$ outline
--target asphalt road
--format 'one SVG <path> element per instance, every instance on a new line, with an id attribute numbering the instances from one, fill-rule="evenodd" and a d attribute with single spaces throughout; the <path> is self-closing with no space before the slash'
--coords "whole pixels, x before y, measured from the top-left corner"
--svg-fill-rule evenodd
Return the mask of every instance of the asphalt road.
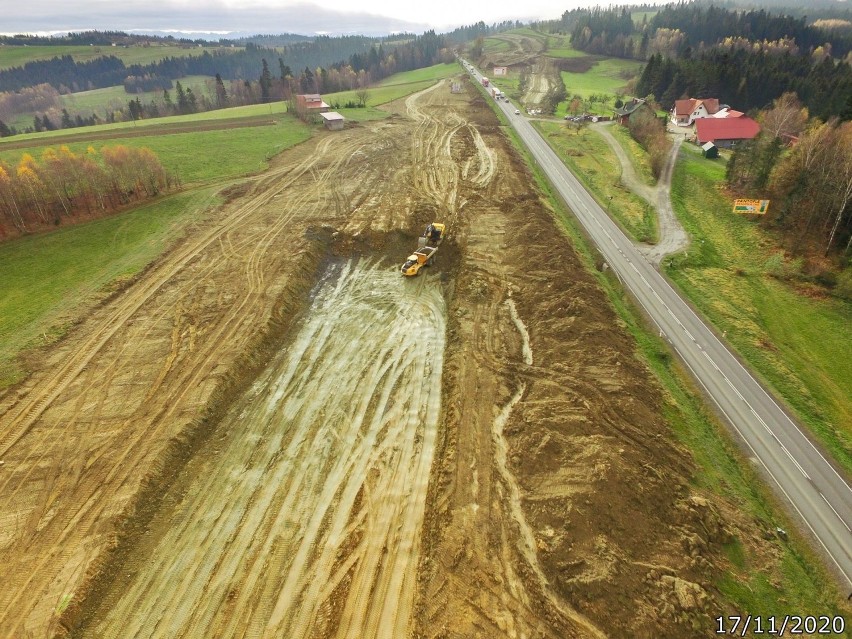
<path id="1" fill-rule="evenodd" d="M 562 162 L 523 115 L 515 114 L 515 106 L 505 101 L 497 101 L 538 164 L 596 244 L 607 262 L 681 358 L 747 448 L 752 458 L 823 550 L 829 566 L 841 579 L 841 585 L 852 590 L 852 491 L 847 482 L 790 417 L 779 401 L 766 391 L 708 326 L 679 295 L 668 282 L 640 253 Z M 477 82 L 483 77 L 474 69 L 469 72 Z"/>

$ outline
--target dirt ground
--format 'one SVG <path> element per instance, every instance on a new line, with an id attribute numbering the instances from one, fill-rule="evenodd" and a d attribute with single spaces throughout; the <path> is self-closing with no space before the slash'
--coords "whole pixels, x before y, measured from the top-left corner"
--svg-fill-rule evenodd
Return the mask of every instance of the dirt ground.
<path id="1" fill-rule="evenodd" d="M 230 200 L 116 297 L 105 303 L 41 359 L 37 373 L 0 397 L 0 637 L 150 637 L 712 637 L 712 616 L 724 609 L 711 585 L 730 529 L 744 527 L 732 507 L 693 492 L 689 455 L 676 445 L 662 417 L 664 400 L 607 301 L 559 231 L 483 98 L 465 82 L 467 93 L 453 95 L 445 82 L 395 105 L 395 117 L 317 136 L 280 156 L 271 170 L 230 193 Z M 449 230 L 434 267 L 415 280 L 404 280 L 397 272 L 426 223 L 444 220 Z"/>

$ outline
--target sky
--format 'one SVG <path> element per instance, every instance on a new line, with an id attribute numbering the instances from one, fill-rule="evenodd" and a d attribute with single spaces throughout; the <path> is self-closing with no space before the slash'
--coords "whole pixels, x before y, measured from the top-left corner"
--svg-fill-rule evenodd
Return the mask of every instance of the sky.
<path id="1" fill-rule="evenodd" d="M 597 0 L 461 0 L 432 0 L 416 2 L 411 0 L 313 0 L 313 5 L 297 0 L 58 0 L 29 0 L 19 3 L 6 0 L 0 21 L 0 33 L 68 32 L 88 29 L 109 30 L 160 30 L 274 33 L 290 32 L 310 35 L 321 32 L 378 34 L 405 31 L 420 33 L 426 29 L 447 30 L 482 20 L 488 24 L 508 19 L 528 20 L 557 18 L 566 10 L 581 5 L 598 4 Z"/>

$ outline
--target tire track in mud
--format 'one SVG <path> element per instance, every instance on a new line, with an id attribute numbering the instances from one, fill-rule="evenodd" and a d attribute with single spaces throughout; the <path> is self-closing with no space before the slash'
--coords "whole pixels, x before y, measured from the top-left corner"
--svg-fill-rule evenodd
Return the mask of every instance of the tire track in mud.
<path id="1" fill-rule="evenodd" d="M 362 143 L 338 144 L 330 161 L 332 138 L 319 142 L 316 151 L 298 165 L 278 169 L 256 181 L 252 197 L 200 237 L 181 246 L 109 308 L 53 372 L 37 382 L 0 419 L 2 430 L 0 449 L 7 463 L 0 491 L 0 511 L 15 518 L 4 537 L 0 555 L 7 568 L 6 584 L 0 591 L 0 630 L 14 634 L 22 628 L 40 628 L 55 615 L 56 602 L 75 592 L 90 563 L 107 542 L 102 518 L 114 516 L 128 497 L 129 486 L 137 486 L 149 469 L 137 470 L 152 451 L 144 442 L 166 441 L 186 407 L 185 398 L 216 373 L 216 351 L 245 331 L 246 317 L 263 309 L 264 283 L 263 269 L 272 242 L 296 218 L 308 216 L 324 206 L 327 181 Z M 209 278 L 221 265 L 212 255 L 221 245 L 236 246 L 242 252 L 237 261 L 244 264 L 241 291 L 214 324 L 205 328 L 211 333 L 199 349 L 191 327 L 185 336 L 168 331 L 169 352 L 152 380 L 134 369 L 134 360 L 143 359 L 140 349 L 150 348 L 150 337 L 173 314 L 175 327 L 181 326 L 180 300 L 203 291 Z M 289 198 L 273 224 L 245 232 L 254 216 L 287 190 Z M 100 424 L 108 425 L 112 433 L 128 431 L 122 443 L 110 437 L 93 449 L 90 435 Z M 167 376 L 171 374 L 165 400 L 151 401 Z M 291 193 L 289 188 L 307 179 L 313 187 Z M 106 397 L 114 405 L 110 416 L 101 415 Z M 179 367 L 173 371 L 175 349 L 182 349 Z M 94 469 L 106 466 L 106 476 L 93 477 Z M 126 397 L 115 397 L 121 386 L 131 389 Z M 123 424 L 114 425 L 115 415 L 125 415 Z M 316 172 L 316 164 L 328 160 L 327 166 Z M 62 468 L 53 477 L 49 468 Z M 134 386 L 144 387 L 144 393 L 135 392 Z M 119 344 L 113 338 L 125 335 Z"/>
<path id="2" fill-rule="evenodd" d="M 292 345 L 278 357 L 225 419 L 229 442 L 219 460 L 190 487 L 152 558 L 126 587 L 126 593 L 93 629 L 98 637 L 189 637 L 193 636 L 302 637 L 409 637 L 426 489 L 435 446 L 445 334 L 445 312 L 442 293 L 435 279 L 402 280 L 396 271 L 363 260 L 332 271 L 319 288 L 309 314 Z"/>
<path id="3" fill-rule="evenodd" d="M 536 577 L 539 586 L 550 604 L 567 618 L 585 630 L 588 636 L 603 639 L 607 637 L 591 621 L 564 602 L 552 589 L 539 562 L 536 550 L 537 545 L 535 535 L 524 514 L 522 506 L 521 488 L 508 466 L 509 445 L 504 435 L 504 429 L 510 418 L 513 409 L 523 396 L 528 385 L 522 381 L 515 392 L 493 421 L 491 430 L 494 443 L 495 461 L 502 483 L 502 487 L 505 492 L 504 497 L 508 502 L 510 514 L 517 526 L 518 532 L 516 543 L 521 554 Z M 506 304 L 511 319 L 522 339 L 522 355 L 525 366 L 533 366 L 533 357 L 528 330 L 519 315 L 513 299 L 508 297 Z M 513 594 L 525 603 L 529 600 L 522 595 L 522 589 L 516 586 Z"/>

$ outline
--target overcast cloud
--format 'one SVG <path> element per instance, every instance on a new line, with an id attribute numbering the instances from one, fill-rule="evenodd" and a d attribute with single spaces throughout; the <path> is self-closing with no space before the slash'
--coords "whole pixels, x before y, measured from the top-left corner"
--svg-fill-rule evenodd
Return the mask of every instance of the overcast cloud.
<path id="1" fill-rule="evenodd" d="M 5 2 L 0 30 L 5 33 L 63 32 L 91 29 L 106 30 L 160 30 L 273 33 L 285 32 L 311 34 L 324 32 L 378 34 L 406 31 L 421 32 L 430 28 L 444 30 L 482 20 L 489 24 L 507 19 L 550 19 L 559 17 L 564 10 L 583 4 L 594 4 L 571 0 L 563 3 L 550 0 L 495 0 L 485 1 L 432 0 L 425 2 L 406 0 L 363 0 L 357 3 L 344 0 L 320 0 L 311 5 L 293 0 L 221 0 L 210 2 L 178 0 L 32 0 L 25 2 Z"/>

